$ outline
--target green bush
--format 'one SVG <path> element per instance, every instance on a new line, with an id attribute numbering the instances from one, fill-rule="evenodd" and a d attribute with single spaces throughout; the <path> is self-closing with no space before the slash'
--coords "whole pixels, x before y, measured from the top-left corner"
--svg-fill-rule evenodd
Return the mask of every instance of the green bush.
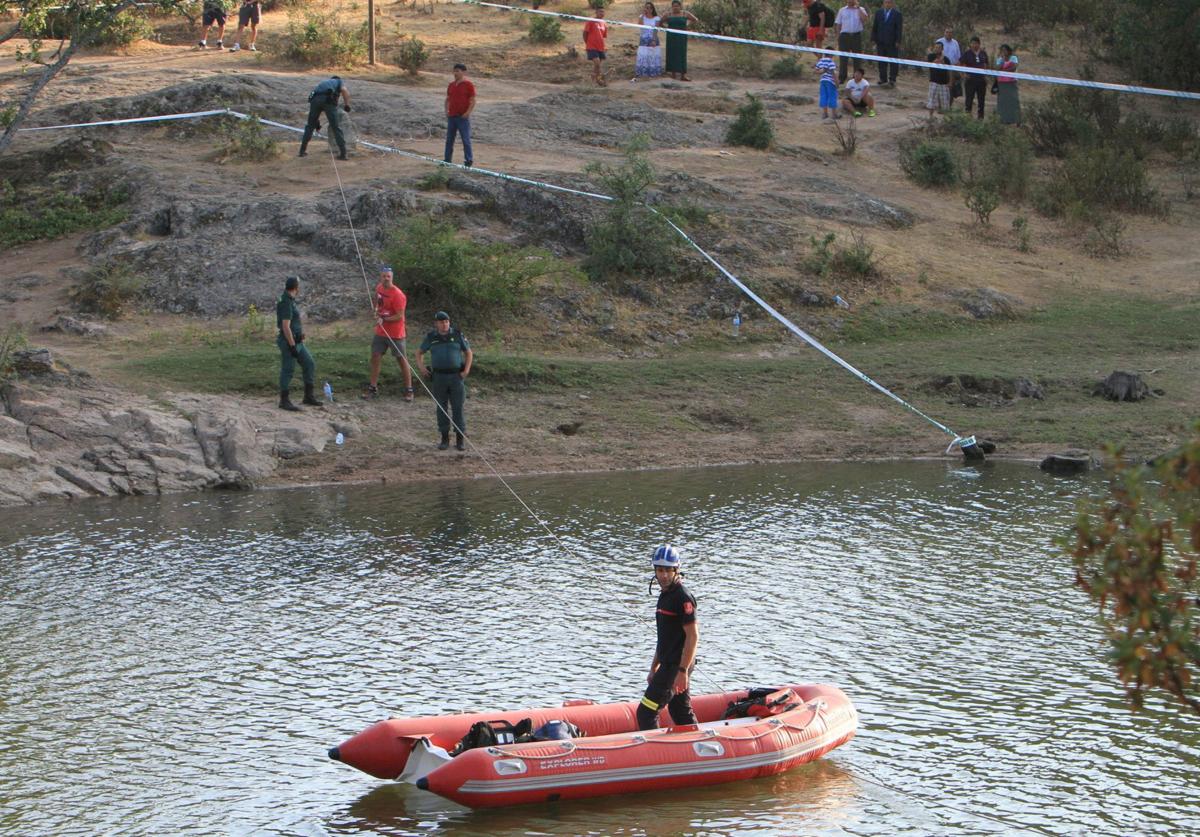
<path id="1" fill-rule="evenodd" d="M 273 159 L 281 154 L 281 144 L 265 130 L 257 116 L 244 120 L 234 118 L 232 122 L 224 127 L 224 140 L 219 152 L 219 158 L 223 161 L 233 160 L 242 161 L 265 161 Z"/>
<path id="2" fill-rule="evenodd" d="M 529 23 L 528 38 L 531 43 L 548 44 L 558 43 L 564 40 L 564 36 L 559 20 L 555 18 L 541 15 L 533 15 Z"/>
<path id="3" fill-rule="evenodd" d="M 27 346 L 27 339 L 23 330 L 18 324 L 8 323 L 0 331 L 0 383 L 10 380 L 14 376 L 13 359 L 14 354 Z"/>
<path id="4" fill-rule="evenodd" d="M 958 163 L 952 148 L 944 142 L 933 140 L 918 141 L 902 141 L 899 156 L 901 167 L 912 180 L 922 186 L 945 186 L 952 185 L 958 181 Z"/>
<path id="5" fill-rule="evenodd" d="M 417 184 L 417 188 L 422 191 L 442 191 L 448 188 L 449 184 L 449 169 L 439 166 L 420 180 Z"/>
<path id="6" fill-rule="evenodd" d="M 728 67 L 731 71 L 742 77 L 760 77 L 764 76 L 763 54 L 761 48 L 752 45 L 735 43 L 725 52 L 725 60 Z"/>
<path id="7" fill-rule="evenodd" d="M 736 119 L 730 126 L 724 139 L 727 145 L 746 146 L 758 149 L 767 149 L 773 140 L 773 129 L 765 114 L 765 109 L 761 100 L 752 94 L 747 93 L 747 102 L 738 109 Z"/>
<path id="8" fill-rule="evenodd" d="M 470 312 L 477 321 L 485 321 L 491 316 L 520 309 L 528 299 L 538 279 L 570 272 L 570 268 L 546 252 L 531 248 L 517 248 L 504 244 L 481 244 L 462 237 L 451 223 L 415 215 L 391 231 L 383 249 L 383 256 L 395 271 L 397 283 L 404 287 L 410 298 L 438 308 Z"/>
<path id="9" fill-rule="evenodd" d="M 1086 252 L 1097 258 L 1118 258 L 1126 253 L 1128 249 L 1124 234 L 1127 226 L 1120 218 L 1109 216 L 1103 216 L 1095 219 L 1084 237 L 1084 248 Z"/>
<path id="10" fill-rule="evenodd" d="M 789 53 L 772 63 L 765 72 L 768 79 L 790 79 L 794 80 L 803 78 L 805 72 L 803 64 L 794 53 Z"/>
<path id="11" fill-rule="evenodd" d="M 965 202 L 967 207 L 973 214 L 980 225 L 990 225 L 990 215 L 999 206 L 1000 196 L 997 190 L 990 183 L 983 181 L 977 181 L 967 186 L 965 193 Z"/>
<path id="12" fill-rule="evenodd" d="M 400 39 L 394 59 L 398 67 L 410 75 L 417 75 L 427 62 L 430 56 L 429 50 L 424 42 L 412 35 Z"/>
<path id="13" fill-rule="evenodd" d="M 616 167 L 601 163 L 588 164 L 586 170 L 597 182 L 600 190 L 616 199 L 608 204 L 607 213 L 586 232 L 588 251 L 583 263 L 584 270 L 593 281 L 614 281 L 632 276 L 671 276 L 677 272 L 680 241 L 661 215 L 650 210 L 644 203 L 647 190 L 655 183 L 655 172 L 646 155 L 649 148 L 649 137 L 643 133 L 632 138 L 623 149 L 624 160 Z"/>
<path id="14" fill-rule="evenodd" d="M 1010 200 L 1021 201 L 1027 196 L 1033 172 L 1034 156 L 1030 141 L 1024 133 L 1016 130 L 1001 129 L 995 132 L 984 149 L 986 176 L 991 186 L 1003 197 Z"/>
<path id="15" fill-rule="evenodd" d="M 831 232 L 820 239 L 810 235 L 811 252 L 801 263 L 801 269 L 824 279 L 835 277 L 846 279 L 867 279 L 879 276 L 879 272 L 875 261 L 873 247 L 867 244 L 861 234 L 851 231 L 851 243 L 849 247 L 836 246 L 836 234 Z"/>
<path id="16" fill-rule="evenodd" d="M 368 33 L 365 23 L 357 27 L 348 26 L 341 22 L 336 11 L 326 8 L 296 10 L 289 13 L 284 52 L 290 58 L 310 65 L 348 67 L 358 64 L 366 59 L 368 48 Z"/>
<path id="17" fill-rule="evenodd" d="M 119 223 L 127 217 L 127 195 L 119 189 L 90 191 L 82 194 L 74 194 L 46 189 L 19 192 L 8 180 L 0 181 L 0 250 L 24 243 L 57 238 L 81 230 L 107 228 Z"/>
<path id="18" fill-rule="evenodd" d="M 124 312 L 126 305 L 140 295 L 145 285 L 145 279 L 134 274 L 124 265 L 111 264 L 104 266 L 93 268 L 86 272 L 81 280 L 72 287 L 68 295 L 77 309 L 83 312 L 98 314 L 111 319 L 116 319 Z"/>
<path id="19" fill-rule="evenodd" d="M 1132 151 L 1106 146 L 1091 148 L 1080 148 L 1071 152 L 1036 196 L 1035 202 L 1040 212 L 1052 216 L 1079 214 L 1077 207 L 1100 208 L 1149 213 L 1164 211 L 1164 206 L 1157 192 L 1148 182 L 1145 164 L 1136 157 Z"/>
<path id="20" fill-rule="evenodd" d="M 1012 229 L 1018 240 L 1017 248 L 1020 252 L 1025 253 L 1032 252 L 1032 233 L 1029 223 L 1028 217 L 1024 215 L 1017 215 L 1012 222 Z"/>
<path id="21" fill-rule="evenodd" d="M 973 143 L 984 143 L 995 135 L 999 127 L 999 121 L 994 117 L 986 120 L 980 120 L 969 114 L 959 110 L 952 110 L 944 115 L 943 120 L 931 122 L 931 130 L 938 135 L 955 137 Z"/>

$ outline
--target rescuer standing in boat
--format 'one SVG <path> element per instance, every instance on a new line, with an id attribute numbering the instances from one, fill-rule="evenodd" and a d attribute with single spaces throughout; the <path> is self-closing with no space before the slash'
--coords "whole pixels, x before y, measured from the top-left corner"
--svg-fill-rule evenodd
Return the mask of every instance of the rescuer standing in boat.
<path id="1" fill-rule="evenodd" d="M 696 613 L 696 600 L 682 583 L 680 553 L 671 545 L 662 545 L 655 550 L 652 561 L 656 580 L 661 590 L 656 607 L 657 645 L 647 679 L 648 686 L 636 712 L 639 730 L 656 729 L 658 712 L 665 703 L 675 725 L 695 724 L 696 720 L 690 701 L 690 673 L 694 667 L 699 634 Z"/>

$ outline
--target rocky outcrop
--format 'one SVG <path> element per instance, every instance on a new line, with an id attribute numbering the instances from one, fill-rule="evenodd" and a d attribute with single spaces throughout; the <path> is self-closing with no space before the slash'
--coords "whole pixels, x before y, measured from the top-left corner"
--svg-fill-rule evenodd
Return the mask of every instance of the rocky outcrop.
<path id="1" fill-rule="evenodd" d="M 930 391 L 949 396 L 949 402 L 976 407 L 996 407 L 1010 404 L 1019 398 L 1028 398 L 1042 401 L 1045 397 L 1044 389 L 1039 383 L 1023 377 L 1012 378 L 990 377 L 967 375 L 955 375 L 938 377 L 928 382 L 924 388 Z"/>
<path id="2" fill-rule="evenodd" d="M 999 319 L 1012 319 L 1017 316 L 1020 305 L 1019 300 L 992 288 L 964 288 L 951 293 L 949 297 L 973 317 L 980 320 Z"/>
<path id="3" fill-rule="evenodd" d="M 1131 372 L 1115 371 L 1094 386 L 1092 394 L 1113 401 L 1120 402 L 1124 401 L 1133 402 L 1144 400 L 1152 394 L 1151 390 L 1138 374 Z"/>
<path id="4" fill-rule="evenodd" d="M 296 414 L 283 414 L 266 401 L 251 404 L 228 397 L 214 398 L 191 395 L 166 395 L 154 400 L 111 391 L 70 372 L 43 350 L 31 350 L 21 378 L 4 388 L 0 414 L 0 505 L 24 504 L 52 498 L 147 494 L 210 488 L 248 488 L 272 475 L 282 459 L 321 453 L 340 427 L 347 427 L 347 418 L 322 409 Z"/>
<path id="5" fill-rule="evenodd" d="M 1068 475 L 1085 473 L 1099 465 L 1096 459 L 1087 451 L 1072 449 L 1059 453 L 1048 455 L 1041 461 L 1039 466 L 1041 470 L 1058 475 Z"/>

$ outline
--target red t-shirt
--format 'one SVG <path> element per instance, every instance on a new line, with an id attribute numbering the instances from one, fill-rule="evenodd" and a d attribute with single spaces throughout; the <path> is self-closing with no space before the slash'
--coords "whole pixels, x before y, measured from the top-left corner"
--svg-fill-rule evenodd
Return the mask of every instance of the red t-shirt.
<path id="1" fill-rule="evenodd" d="M 400 313 L 404 313 L 406 309 L 406 295 L 394 284 L 389 292 L 382 284 L 376 286 L 376 309 L 378 316 L 385 318 Z M 406 337 L 405 324 L 405 317 L 398 320 L 377 325 L 374 334 L 381 336 L 386 336 L 395 339 L 402 339 Z"/>
<path id="2" fill-rule="evenodd" d="M 592 20 L 586 23 L 584 29 L 584 34 L 585 48 L 589 50 L 602 51 L 606 51 L 605 41 L 607 34 L 607 27 L 606 23 Z"/>
<path id="3" fill-rule="evenodd" d="M 476 95 L 475 87 L 471 81 L 465 79 L 461 81 L 452 81 L 447 87 L 448 111 L 448 116 L 462 116 L 470 106 L 471 101 Z"/>

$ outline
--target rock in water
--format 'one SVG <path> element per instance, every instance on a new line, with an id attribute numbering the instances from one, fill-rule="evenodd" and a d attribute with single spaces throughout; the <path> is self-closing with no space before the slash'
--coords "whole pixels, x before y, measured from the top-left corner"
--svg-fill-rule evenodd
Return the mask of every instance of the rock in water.
<path id="1" fill-rule="evenodd" d="M 1105 379 L 1097 384 L 1093 390 L 1093 395 L 1097 395 L 1113 401 L 1139 401 L 1148 397 L 1151 393 L 1150 389 L 1137 373 L 1119 371 L 1114 371 Z"/>
<path id="2" fill-rule="evenodd" d="M 1090 470 L 1095 463 L 1089 453 L 1078 451 L 1068 451 L 1058 454 L 1052 454 L 1044 458 L 1039 466 L 1041 470 L 1060 475 L 1067 475 L 1084 473 Z"/>

